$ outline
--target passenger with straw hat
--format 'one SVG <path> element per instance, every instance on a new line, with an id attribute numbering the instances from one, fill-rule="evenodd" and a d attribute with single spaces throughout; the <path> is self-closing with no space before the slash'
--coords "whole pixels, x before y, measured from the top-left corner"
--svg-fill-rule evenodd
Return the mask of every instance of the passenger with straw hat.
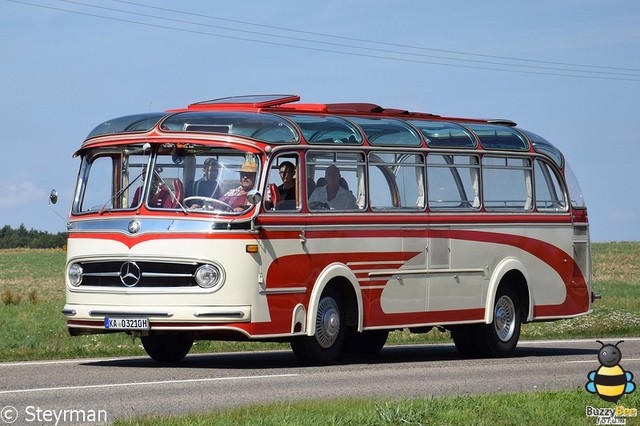
<path id="1" fill-rule="evenodd" d="M 248 204 L 246 198 L 249 191 L 254 188 L 258 166 L 255 161 L 245 161 L 239 170 L 241 186 L 230 190 L 221 197 L 220 201 L 227 203 L 236 211 L 241 211 L 247 208 Z"/>

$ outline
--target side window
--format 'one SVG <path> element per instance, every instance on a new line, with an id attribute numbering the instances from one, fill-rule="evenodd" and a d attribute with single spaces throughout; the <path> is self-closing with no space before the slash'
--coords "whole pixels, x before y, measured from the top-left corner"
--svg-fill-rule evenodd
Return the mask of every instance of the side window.
<path id="1" fill-rule="evenodd" d="M 538 159 L 535 162 L 535 190 L 536 208 L 540 211 L 549 211 L 553 212 L 562 211 L 566 211 L 567 205 L 563 191 L 556 174 L 548 164 Z"/>
<path id="2" fill-rule="evenodd" d="M 428 199 L 429 208 L 434 211 L 443 210 L 476 210 L 480 209 L 479 181 L 480 171 L 478 157 L 466 155 L 438 154 L 429 154 L 427 158 L 427 177 Z"/>
<path id="3" fill-rule="evenodd" d="M 306 161 L 307 167 L 306 172 L 307 178 L 313 180 L 315 188 L 310 194 L 307 203 L 309 210 L 316 211 L 334 210 L 338 211 L 351 210 L 363 210 L 366 206 L 364 178 L 364 157 L 363 153 L 347 152 L 315 151 L 309 151 L 306 155 Z"/>
<path id="4" fill-rule="evenodd" d="M 401 208 L 408 209 L 424 209 L 424 171 L 423 156 L 416 154 L 405 153 L 371 152 L 369 156 L 369 173 L 370 201 L 372 209 L 377 210 L 397 209 Z"/>
<path id="5" fill-rule="evenodd" d="M 531 160 L 527 158 L 520 158 L 484 156 L 482 160 L 483 180 L 483 197 L 484 205 L 487 210 L 532 210 L 532 173 Z"/>
<path id="6" fill-rule="evenodd" d="M 264 208 L 268 211 L 285 211 L 298 210 L 300 206 L 299 199 L 300 201 L 299 172 L 298 165 L 299 163 L 297 154 L 283 154 L 274 158 L 270 165 L 268 173 L 267 184 L 264 196 Z"/>
<path id="7" fill-rule="evenodd" d="M 78 210 L 79 212 L 98 211 L 105 206 L 112 209 L 117 201 L 112 199 L 113 195 L 116 191 L 114 187 L 114 164 L 117 160 L 109 156 L 95 158 L 92 162 L 86 165 L 90 168 L 87 178 L 84 190 L 84 196 Z M 111 185 L 104 183 L 109 183 L 110 181 Z"/>

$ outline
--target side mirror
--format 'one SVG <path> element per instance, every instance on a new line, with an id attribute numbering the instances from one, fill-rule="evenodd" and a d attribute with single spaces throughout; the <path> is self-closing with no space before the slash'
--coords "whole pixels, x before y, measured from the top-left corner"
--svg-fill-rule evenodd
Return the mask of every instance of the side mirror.
<path id="1" fill-rule="evenodd" d="M 262 196 L 257 190 L 253 189 L 254 190 L 250 190 L 247 194 L 246 199 L 249 204 L 254 205 L 260 204 L 262 200 Z"/>
<path id="2" fill-rule="evenodd" d="M 54 189 L 52 189 L 49 196 L 50 204 L 56 204 L 58 200 L 58 194 L 56 190 Z"/>

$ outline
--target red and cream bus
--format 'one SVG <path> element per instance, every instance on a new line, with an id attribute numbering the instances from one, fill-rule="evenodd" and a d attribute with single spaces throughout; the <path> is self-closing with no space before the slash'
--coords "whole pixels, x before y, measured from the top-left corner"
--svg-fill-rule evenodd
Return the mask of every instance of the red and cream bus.
<path id="1" fill-rule="evenodd" d="M 590 313 L 595 296 L 591 287 L 589 227 L 583 195 L 561 152 L 549 142 L 507 120 L 463 119 L 385 108 L 369 103 L 304 104 L 292 95 L 260 95 L 217 99 L 166 112 L 125 116 L 102 123 L 90 133 L 76 154 L 81 162 L 68 225 L 65 316 L 71 335 L 123 332 L 140 338 L 146 351 L 156 361 L 179 361 L 197 339 L 222 340 L 289 341 L 296 356 L 307 364 L 331 363 L 343 353 L 374 353 L 384 347 L 389 331 L 403 329 L 422 332 L 433 327 L 449 330 L 457 349 L 465 356 L 506 356 L 516 348 L 522 323 L 570 318 Z"/>

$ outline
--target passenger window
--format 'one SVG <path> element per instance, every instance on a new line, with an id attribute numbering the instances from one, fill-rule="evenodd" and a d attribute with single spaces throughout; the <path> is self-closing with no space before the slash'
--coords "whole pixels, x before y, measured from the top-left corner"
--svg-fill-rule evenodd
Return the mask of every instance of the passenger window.
<path id="1" fill-rule="evenodd" d="M 267 185 L 264 196 L 264 208 L 268 211 L 286 211 L 297 210 L 299 207 L 300 194 L 298 165 L 299 163 L 297 154 L 283 154 L 275 158 L 271 163 L 268 176 Z"/>
<path id="2" fill-rule="evenodd" d="M 535 162 L 535 186 L 536 208 L 540 211 L 566 211 L 567 205 L 563 191 L 556 174 L 548 164 L 538 159 Z"/>
<path id="3" fill-rule="evenodd" d="M 479 177 L 480 171 L 478 157 L 474 156 L 442 154 L 430 154 L 427 158 L 427 187 L 429 208 L 434 211 L 455 209 L 464 210 L 476 210 L 480 209 L 479 184 Z"/>
<path id="4" fill-rule="evenodd" d="M 306 156 L 307 168 L 306 173 L 315 183 L 315 189 L 309 193 L 307 204 L 310 211 L 328 211 L 361 210 L 365 208 L 366 202 L 364 187 L 364 158 L 362 153 L 343 152 L 309 151 Z"/>
<path id="5" fill-rule="evenodd" d="M 369 153 L 369 178 L 371 207 L 376 210 L 401 209 L 424 209 L 424 166 L 422 156 L 417 154 L 377 152 Z"/>
<path id="6" fill-rule="evenodd" d="M 530 159 L 524 158 L 517 158 L 486 156 L 482 158 L 483 182 L 483 191 L 484 205 L 487 210 L 532 210 L 532 194 L 531 163 Z"/>

